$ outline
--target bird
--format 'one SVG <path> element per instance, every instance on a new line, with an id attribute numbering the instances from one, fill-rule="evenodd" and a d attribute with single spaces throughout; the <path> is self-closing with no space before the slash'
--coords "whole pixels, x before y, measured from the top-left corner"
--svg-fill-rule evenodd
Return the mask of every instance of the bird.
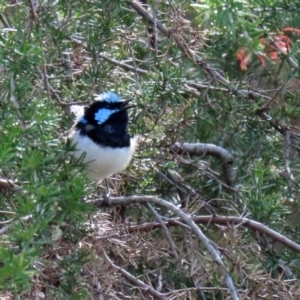
<path id="1" fill-rule="evenodd" d="M 69 137 L 77 149 L 71 153 L 76 158 L 84 157 L 83 162 L 87 164 L 87 174 L 90 179 L 94 181 L 99 182 L 110 177 L 112 174 L 120 172 L 128 166 L 131 160 L 136 147 L 136 138 L 129 135 L 128 126 L 129 118 L 127 109 L 134 107 L 133 105 L 127 105 L 133 100 L 124 100 L 113 92 L 109 91 L 102 93 L 96 97 L 94 102 L 82 109 L 77 106 L 70 110 L 77 114 L 77 119 Z"/>

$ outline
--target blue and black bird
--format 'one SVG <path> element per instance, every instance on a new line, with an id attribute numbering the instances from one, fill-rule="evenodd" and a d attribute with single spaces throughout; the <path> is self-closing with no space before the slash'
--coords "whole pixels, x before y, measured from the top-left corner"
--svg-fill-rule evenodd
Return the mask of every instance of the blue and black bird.
<path id="1" fill-rule="evenodd" d="M 136 139 L 130 137 L 128 130 L 128 123 L 129 119 L 127 110 L 133 106 L 128 105 L 131 100 L 123 100 L 116 94 L 112 92 L 105 92 L 96 97 L 93 103 L 81 110 L 81 116 L 77 118 L 76 124 L 70 136 L 77 149 L 73 154 L 77 158 L 81 157 L 85 151 L 84 162 L 88 164 L 88 174 L 91 179 L 96 181 L 100 181 L 126 168 L 130 162 L 135 149 Z M 79 111 L 75 112 L 78 116 Z"/>

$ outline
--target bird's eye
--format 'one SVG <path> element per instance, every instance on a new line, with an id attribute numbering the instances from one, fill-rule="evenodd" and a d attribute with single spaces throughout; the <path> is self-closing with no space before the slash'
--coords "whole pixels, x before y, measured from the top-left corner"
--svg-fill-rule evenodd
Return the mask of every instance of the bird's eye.
<path id="1" fill-rule="evenodd" d="M 87 130 L 87 132 L 92 130 L 95 129 L 95 126 L 90 124 L 87 124 L 84 128 L 86 132 Z"/>

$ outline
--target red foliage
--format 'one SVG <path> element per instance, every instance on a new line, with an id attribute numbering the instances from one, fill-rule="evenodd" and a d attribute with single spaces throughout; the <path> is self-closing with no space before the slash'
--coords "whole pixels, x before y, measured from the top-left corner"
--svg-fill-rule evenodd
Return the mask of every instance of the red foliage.
<path id="1" fill-rule="evenodd" d="M 300 34 L 300 29 L 287 27 L 279 31 L 268 39 L 262 36 L 259 40 L 260 43 L 263 47 L 263 54 L 258 55 L 262 67 L 265 67 L 266 65 L 265 57 L 268 57 L 271 61 L 278 62 L 280 61 L 278 53 L 288 54 L 291 48 L 291 40 L 288 36 L 283 34 L 283 32 L 292 32 Z M 244 45 L 237 50 L 236 56 L 239 66 L 242 71 L 246 71 L 251 61 L 252 54 Z"/>

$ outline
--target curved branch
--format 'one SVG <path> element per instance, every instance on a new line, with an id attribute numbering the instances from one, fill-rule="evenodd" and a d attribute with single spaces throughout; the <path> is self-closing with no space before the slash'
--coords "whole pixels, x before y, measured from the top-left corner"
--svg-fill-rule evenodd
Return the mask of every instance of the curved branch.
<path id="1" fill-rule="evenodd" d="M 187 153 L 191 155 L 201 156 L 206 155 L 211 155 L 218 158 L 221 162 L 223 167 L 224 175 L 227 184 L 231 186 L 233 185 L 236 179 L 236 170 L 233 163 L 234 159 L 230 152 L 222 147 L 207 143 L 176 143 L 171 146 L 171 150 L 176 153 L 179 154 Z"/>
<path id="2" fill-rule="evenodd" d="M 222 147 L 207 143 L 175 143 L 175 144 L 171 146 L 171 150 L 179 154 L 187 153 L 191 155 L 201 156 L 206 155 L 210 155 L 214 156 L 218 158 L 223 162 L 232 164 L 234 159 L 230 152 Z"/>

